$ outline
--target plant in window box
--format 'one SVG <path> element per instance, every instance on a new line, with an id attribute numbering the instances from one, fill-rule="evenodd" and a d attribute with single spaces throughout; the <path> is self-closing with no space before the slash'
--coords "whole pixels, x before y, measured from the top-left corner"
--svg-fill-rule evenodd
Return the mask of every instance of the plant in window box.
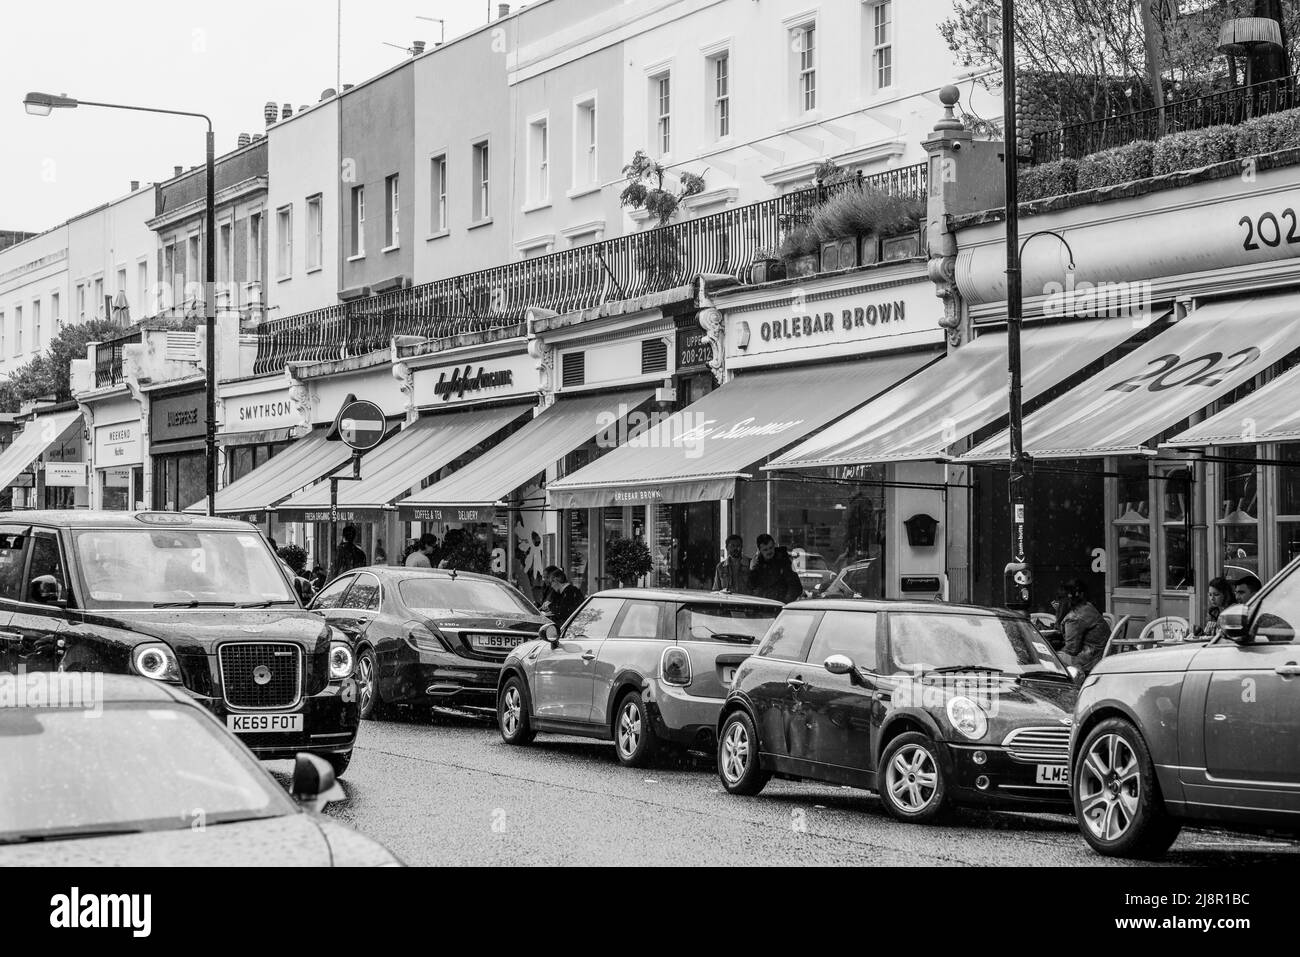
<path id="1" fill-rule="evenodd" d="M 925 208 L 924 200 L 897 196 L 879 189 L 850 187 L 821 204 L 813 214 L 811 228 L 822 244 L 824 258 L 833 258 L 840 269 L 887 260 L 921 255 L 922 247 L 921 234 Z"/>
<path id="2" fill-rule="evenodd" d="M 779 251 L 787 266 L 787 277 L 792 278 L 806 277 L 815 274 L 818 269 L 818 253 L 820 245 L 816 235 L 809 226 L 795 226 L 787 232 Z"/>
<path id="3" fill-rule="evenodd" d="M 751 284 L 760 284 L 786 279 L 786 268 L 781 259 L 777 258 L 771 249 L 765 247 L 756 250 L 750 270 L 749 280 Z"/>
<path id="4" fill-rule="evenodd" d="M 643 209 L 653 217 L 659 227 L 667 226 L 676 214 L 683 200 L 704 191 L 704 176 L 686 172 L 678 174 L 679 189 L 675 192 L 665 188 L 666 171 L 661 164 L 650 159 L 644 151 L 637 149 L 631 162 L 622 169 L 627 183 L 620 195 L 620 203 L 623 208 Z M 659 285 L 676 280 L 681 269 L 680 248 L 676 237 L 660 230 L 640 234 L 645 238 L 634 247 L 633 256 L 635 266 L 646 273 L 653 284 Z"/>
<path id="5" fill-rule="evenodd" d="M 635 585 L 636 581 L 649 573 L 653 567 L 652 557 L 649 549 L 641 539 L 613 538 L 605 543 L 606 573 L 626 588 Z"/>

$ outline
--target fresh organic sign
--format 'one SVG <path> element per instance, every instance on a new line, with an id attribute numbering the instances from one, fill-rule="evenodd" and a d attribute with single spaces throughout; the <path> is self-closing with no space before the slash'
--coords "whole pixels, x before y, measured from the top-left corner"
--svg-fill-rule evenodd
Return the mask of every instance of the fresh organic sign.
<path id="1" fill-rule="evenodd" d="M 442 373 L 434 388 L 435 395 L 445 402 L 453 397 L 460 399 L 468 392 L 474 393 L 490 389 L 513 387 L 513 369 L 487 371 L 484 367 L 479 367 L 476 374 L 472 365 L 467 365 L 462 369 L 456 368 L 449 378 L 446 372 Z"/>

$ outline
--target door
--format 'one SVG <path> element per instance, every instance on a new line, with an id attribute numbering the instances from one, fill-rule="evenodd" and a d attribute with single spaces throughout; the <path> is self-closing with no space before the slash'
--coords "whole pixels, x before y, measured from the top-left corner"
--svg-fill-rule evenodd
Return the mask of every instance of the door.
<path id="1" fill-rule="evenodd" d="M 623 605 L 623 599 L 596 597 L 588 600 L 569 620 L 557 646 L 543 646 L 538 654 L 533 673 L 532 706 L 537 719 L 587 723 L 591 721 L 594 687 L 592 663 Z"/>
<path id="2" fill-rule="evenodd" d="M 59 540 L 54 531 L 36 529 L 31 533 L 28 545 L 28 560 L 20 600 L 16 603 L 6 629 L 18 642 L 21 662 L 28 671 L 58 671 L 62 657 L 58 646 L 59 636 L 67 627 L 65 607 L 57 602 L 68 600 L 70 592 Z M 67 650 L 67 667 L 79 670 L 90 670 L 105 667 L 96 656 L 87 656 L 86 649 L 70 646 Z M 52 578 L 56 581 L 58 599 L 43 603 L 37 595 L 35 584 L 37 578 Z"/>
<path id="3" fill-rule="evenodd" d="M 793 760 L 804 763 L 818 774 L 838 783 L 853 783 L 862 773 L 871 771 L 871 736 L 877 688 L 873 673 L 856 681 L 848 675 L 835 675 L 825 670 L 824 661 L 832 655 L 842 655 L 852 660 L 859 670 L 874 673 L 877 669 L 878 654 L 877 617 L 876 612 L 826 611 L 818 625 L 808 654 L 807 669 L 801 674 L 805 684 L 800 693 L 801 705 L 800 713 L 791 717 L 790 753 Z"/>
<path id="4" fill-rule="evenodd" d="M 16 674 L 20 665 L 25 666 L 19 634 L 9 630 L 9 624 L 23 592 L 23 580 L 30 529 L 24 526 L 0 525 L 0 670 Z"/>
<path id="5" fill-rule="evenodd" d="M 743 683 L 755 712 L 755 723 L 759 738 L 759 751 L 779 764 L 788 760 L 790 754 L 787 727 L 801 707 L 800 693 L 805 684 L 805 676 L 808 669 L 805 659 L 820 612 L 799 610 L 786 610 L 781 613 L 756 652 L 745 664 L 748 673 Z"/>
<path id="6" fill-rule="evenodd" d="M 655 601 L 628 600 L 613 628 L 598 650 L 597 658 L 592 662 L 593 700 L 590 719 L 596 724 L 609 723 L 612 719 L 611 711 L 618 704 L 609 700 L 618 676 L 630 671 L 643 676 L 656 674 L 663 648 L 672 641 L 666 618 L 667 603 Z"/>

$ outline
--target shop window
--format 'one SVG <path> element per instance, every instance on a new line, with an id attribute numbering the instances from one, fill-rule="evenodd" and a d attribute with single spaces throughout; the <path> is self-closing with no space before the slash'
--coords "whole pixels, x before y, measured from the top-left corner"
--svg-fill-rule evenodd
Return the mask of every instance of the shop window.
<path id="1" fill-rule="evenodd" d="M 595 583 L 589 579 L 587 574 L 590 543 L 590 523 L 588 509 L 571 509 L 566 512 L 566 550 L 563 562 L 570 580 L 586 593 L 591 593 Z"/>
<path id="2" fill-rule="evenodd" d="M 1163 504 L 1161 526 L 1161 533 L 1163 537 L 1163 587 L 1167 589 L 1185 589 L 1195 584 L 1192 570 L 1189 533 L 1191 508 L 1191 471 L 1184 467 L 1161 469 Z"/>
<path id="3" fill-rule="evenodd" d="M 1150 502 L 1150 484 L 1147 463 L 1144 459 L 1122 461 L 1119 467 L 1117 510 L 1113 519 L 1117 537 L 1118 550 L 1117 587 L 1150 589 L 1152 585 L 1152 554 Z"/>
<path id="4" fill-rule="evenodd" d="M 1256 454 L 1255 446 L 1235 446 L 1220 450 L 1224 460 L 1218 464 L 1218 494 L 1216 498 L 1217 520 L 1221 548 L 1222 574 L 1230 579 L 1239 578 L 1248 573 L 1259 576 L 1258 469 L 1253 460 Z"/>
<path id="5" fill-rule="evenodd" d="M 1278 569 L 1282 568 L 1300 556 L 1300 444 L 1279 445 L 1276 457 L 1283 464 L 1278 469 L 1277 543 L 1278 551 Z"/>
<path id="6" fill-rule="evenodd" d="M 770 530 L 779 545 L 787 548 L 807 592 L 824 587 L 841 571 L 850 570 L 861 587 L 853 590 L 864 597 L 884 598 L 884 554 L 886 519 L 883 484 L 883 468 L 878 466 L 857 467 L 840 475 L 773 482 L 771 488 L 775 503 L 776 526 Z M 749 547 L 764 529 L 743 528 L 742 532 Z"/>

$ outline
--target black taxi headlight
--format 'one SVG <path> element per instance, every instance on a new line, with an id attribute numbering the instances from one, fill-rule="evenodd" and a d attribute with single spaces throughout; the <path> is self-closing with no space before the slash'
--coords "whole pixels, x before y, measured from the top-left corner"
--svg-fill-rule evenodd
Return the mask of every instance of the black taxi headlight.
<path id="1" fill-rule="evenodd" d="M 147 678 L 158 681 L 178 683 L 181 679 L 178 662 L 174 653 L 169 646 L 159 643 L 149 643 L 138 647 L 132 652 L 131 663 L 135 672 Z"/>
<path id="2" fill-rule="evenodd" d="M 346 642 L 338 641 L 332 641 L 330 646 L 329 661 L 329 672 L 331 680 L 338 680 L 346 678 L 352 674 L 355 661 L 353 653 L 350 647 Z"/>

